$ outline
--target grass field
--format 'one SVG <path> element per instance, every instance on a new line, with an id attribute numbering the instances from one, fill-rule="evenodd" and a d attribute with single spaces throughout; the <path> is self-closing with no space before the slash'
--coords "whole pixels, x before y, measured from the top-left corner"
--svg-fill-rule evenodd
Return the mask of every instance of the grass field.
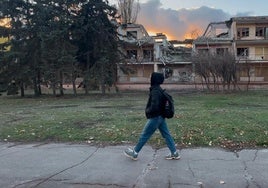
<path id="1" fill-rule="evenodd" d="M 95 94 L 88 96 L 80 96 L 75 98 L 70 96 L 66 96 L 62 98 L 45 96 L 40 98 L 25 98 L 0 96 L 0 142 L 83 142 L 93 144 L 102 144 L 106 145 L 123 144 L 135 144 L 146 121 L 144 114 L 144 110 L 148 95 L 147 92 L 136 92 L 133 93 L 108 94 L 104 96 Z M 250 91 L 250 92 L 226 94 L 182 93 L 171 93 L 175 101 L 176 114 L 174 118 L 167 120 L 168 125 L 178 147 L 193 147 L 197 146 L 218 147 L 223 147 L 229 149 L 239 149 L 253 147 L 268 147 L 268 91 Z M 148 143 L 155 147 L 162 147 L 166 145 L 159 132 L 155 133 Z"/>

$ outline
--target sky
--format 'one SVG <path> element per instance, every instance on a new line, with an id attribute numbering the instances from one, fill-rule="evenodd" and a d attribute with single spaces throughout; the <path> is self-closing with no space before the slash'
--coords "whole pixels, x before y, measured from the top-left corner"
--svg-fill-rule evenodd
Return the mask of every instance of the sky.
<path id="1" fill-rule="evenodd" d="M 140 10 L 138 16 L 137 23 L 143 25 L 149 33 L 150 35 L 154 35 L 157 33 L 162 33 L 166 34 L 169 40 L 183 40 L 187 38 L 191 38 L 202 35 L 210 22 L 216 22 L 229 20 L 231 17 L 244 16 L 268 16 L 267 0 L 139 0 L 140 6 Z M 117 0 L 109 0 L 110 4 L 117 4 Z"/>

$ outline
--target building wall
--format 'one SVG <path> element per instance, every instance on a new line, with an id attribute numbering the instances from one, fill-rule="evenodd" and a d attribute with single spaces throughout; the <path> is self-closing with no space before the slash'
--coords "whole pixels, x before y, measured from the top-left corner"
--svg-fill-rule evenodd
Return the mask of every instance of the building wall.
<path id="1" fill-rule="evenodd" d="M 192 70 L 192 65 L 190 64 L 171 64 L 167 65 L 159 64 L 129 64 L 127 65 L 119 65 L 122 67 L 131 71 L 133 72 L 128 74 L 127 74 L 122 71 L 122 68 L 118 68 L 118 83 L 129 83 L 133 84 L 140 83 L 150 83 L 150 77 L 151 73 L 155 71 L 162 72 L 165 76 L 166 77 L 165 82 L 168 83 L 179 83 L 184 83 L 188 82 L 189 83 L 194 82 L 194 78 Z"/>
<path id="2" fill-rule="evenodd" d="M 120 83 L 149 83 L 150 81 L 149 79 L 151 74 L 154 70 L 154 65 L 152 64 L 120 64 L 122 65 L 118 65 L 118 73 L 117 82 Z M 121 69 L 128 70 L 129 73 L 128 74 Z"/>
<path id="3" fill-rule="evenodd" d="M 236 48 L 248 48 L 248 55 L 245 59 L 245 61 L 242 60 L 240 76 L 240 81 L 249 81 L 249 79 L 253 82 L 267 82 L 268 80 L 268 42 L 266 39 L 265 31 L 264 30 L 263 32 L 263 36 L 256 36 L 256 28 L 259 27 L 268 28 L 268 22 L 267 20 L 262 23 L 261 24 L 257 17 L 256 19 L 256 23 L 254 23 L 254 20 L 249 21 L 249 23 L 245 23 L 245 21 L 241 22 L 243 23 L 235 22 L 236 26 L 234 27 L 235 39 L 237 39 L 236 44 Z M 249 28 L 249 36 L 242 37 L 238 37 L 237 34 L 237 29 L 239 30 L 241 28 Z M 268 30 L 266 30 L 267 33 L 268 31 Z"/>
<path id="4" fill-rule="evenodd" d="M 191 65 L 189 66 L 189 62 L 182 62 L 187 56 L 189 61 L 191 53 L 189 49 L 187 52 L 183 53 L 185 49 L 177 49 L 171 52 L 174 54 L 167 54 L 171 51 L 170 49 L 171 43 L 168 42 L 166 36 L 159 32 L 156 36 L 149 36 L 143 26 L 136 24 L 127 24 L 119 28 L 119 34 L 127 36 L 129 32 L 135 32 L 138 36 L 134 39 L 129 41 L 128 37 L 120 37 L 123 43 L 123 47 L 121 50 L 126 56 L 127 54 L 126 64 L 119 64 L 117 74 L 117 84 L 139 84 L 150 84 L 150 76 L 152 72 L 156 71 L 163 72 L 168 78 L 165 80 L 169 83 L 173 83 L 188 82 L 192 80 L 191 72 Z M 136 55 L 129 56 L 130 52 Z"/>
<path id="5" fill-rule="evenodd" d="M 226 38 L 216 37 L 200 37 L 199 40 L 196 40 L 194 48 L 198 51 L 200 50 L 207 51 L 214 53 L 217 51 L 217 48 L 229 48 L 229 51 L 234 52 L 238 65 L 238 80 L 242 82 L 247 82 L 249 79 L 253 82 L 268 82 L 268 16 L 262 17 L 247 17 L 233 18 L 228 22 L 232 22 L 229 28 L 229 36 Z M 260 32 L 256 35 L 257 27 L 262 30 L 260 37 Z M 229 45 L 227 40 L 225 39 L 229 39 Z M 224 46 L 225 41 L 226 45 Z"/>

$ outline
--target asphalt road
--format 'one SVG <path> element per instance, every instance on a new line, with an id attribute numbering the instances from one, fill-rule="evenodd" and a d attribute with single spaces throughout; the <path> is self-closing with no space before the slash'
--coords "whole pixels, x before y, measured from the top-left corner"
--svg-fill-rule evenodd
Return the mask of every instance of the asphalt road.
<path id="1" fill-rule="evenodd" d="M 268 188 L 268 149 L 247 149 L 237 152 L 231 152 L 215 148 L 202 148 L 184 149 L 180 150 L 181 160 L 165 160 L 164 157 L 169 152 L 167 148 L 156 150 L 149 146 L 145 146 L 140 153 L 138 161 L 134 161 L 124 156 L 123 152 L 128 146 L 111 146 L 100 148 L 84 144 L 53 143 L 47 144 L 42 143 L 30 144 L 0 143 L 0 188 L 86 188 L 90 187 L 97 188 L 122 188 L 126 187 L 153 188 L 224 188 Z"/>

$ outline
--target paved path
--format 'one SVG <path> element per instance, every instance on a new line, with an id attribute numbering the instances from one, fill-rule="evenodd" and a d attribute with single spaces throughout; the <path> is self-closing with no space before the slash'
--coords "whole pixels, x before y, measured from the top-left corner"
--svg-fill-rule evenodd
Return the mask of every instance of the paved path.
<path id="1" fill-rule="evenodd" d="M 185 149 L 181 150 L 181 159 L 177 161 L 164 160 L 164 156 L 168 153 L 168 149 L 155 150 L 146 145 L 141 152 L 138 161 L 134 161 L 124 156 L 123 152 L 126 146 L 112 146 L 101 148 L 87 145 L 71 144 L 32 144 L 18 145 L 11 143 L 0 143 L 0 188 L 86 188 L 90 187 L 97 188 L 122 188 L 126 187 L 149 188 L 222 188 L 268 188 L 268 149 L 258 150 L 245 150 L 235 153 L 219 149 L 207 148 Z"/>

